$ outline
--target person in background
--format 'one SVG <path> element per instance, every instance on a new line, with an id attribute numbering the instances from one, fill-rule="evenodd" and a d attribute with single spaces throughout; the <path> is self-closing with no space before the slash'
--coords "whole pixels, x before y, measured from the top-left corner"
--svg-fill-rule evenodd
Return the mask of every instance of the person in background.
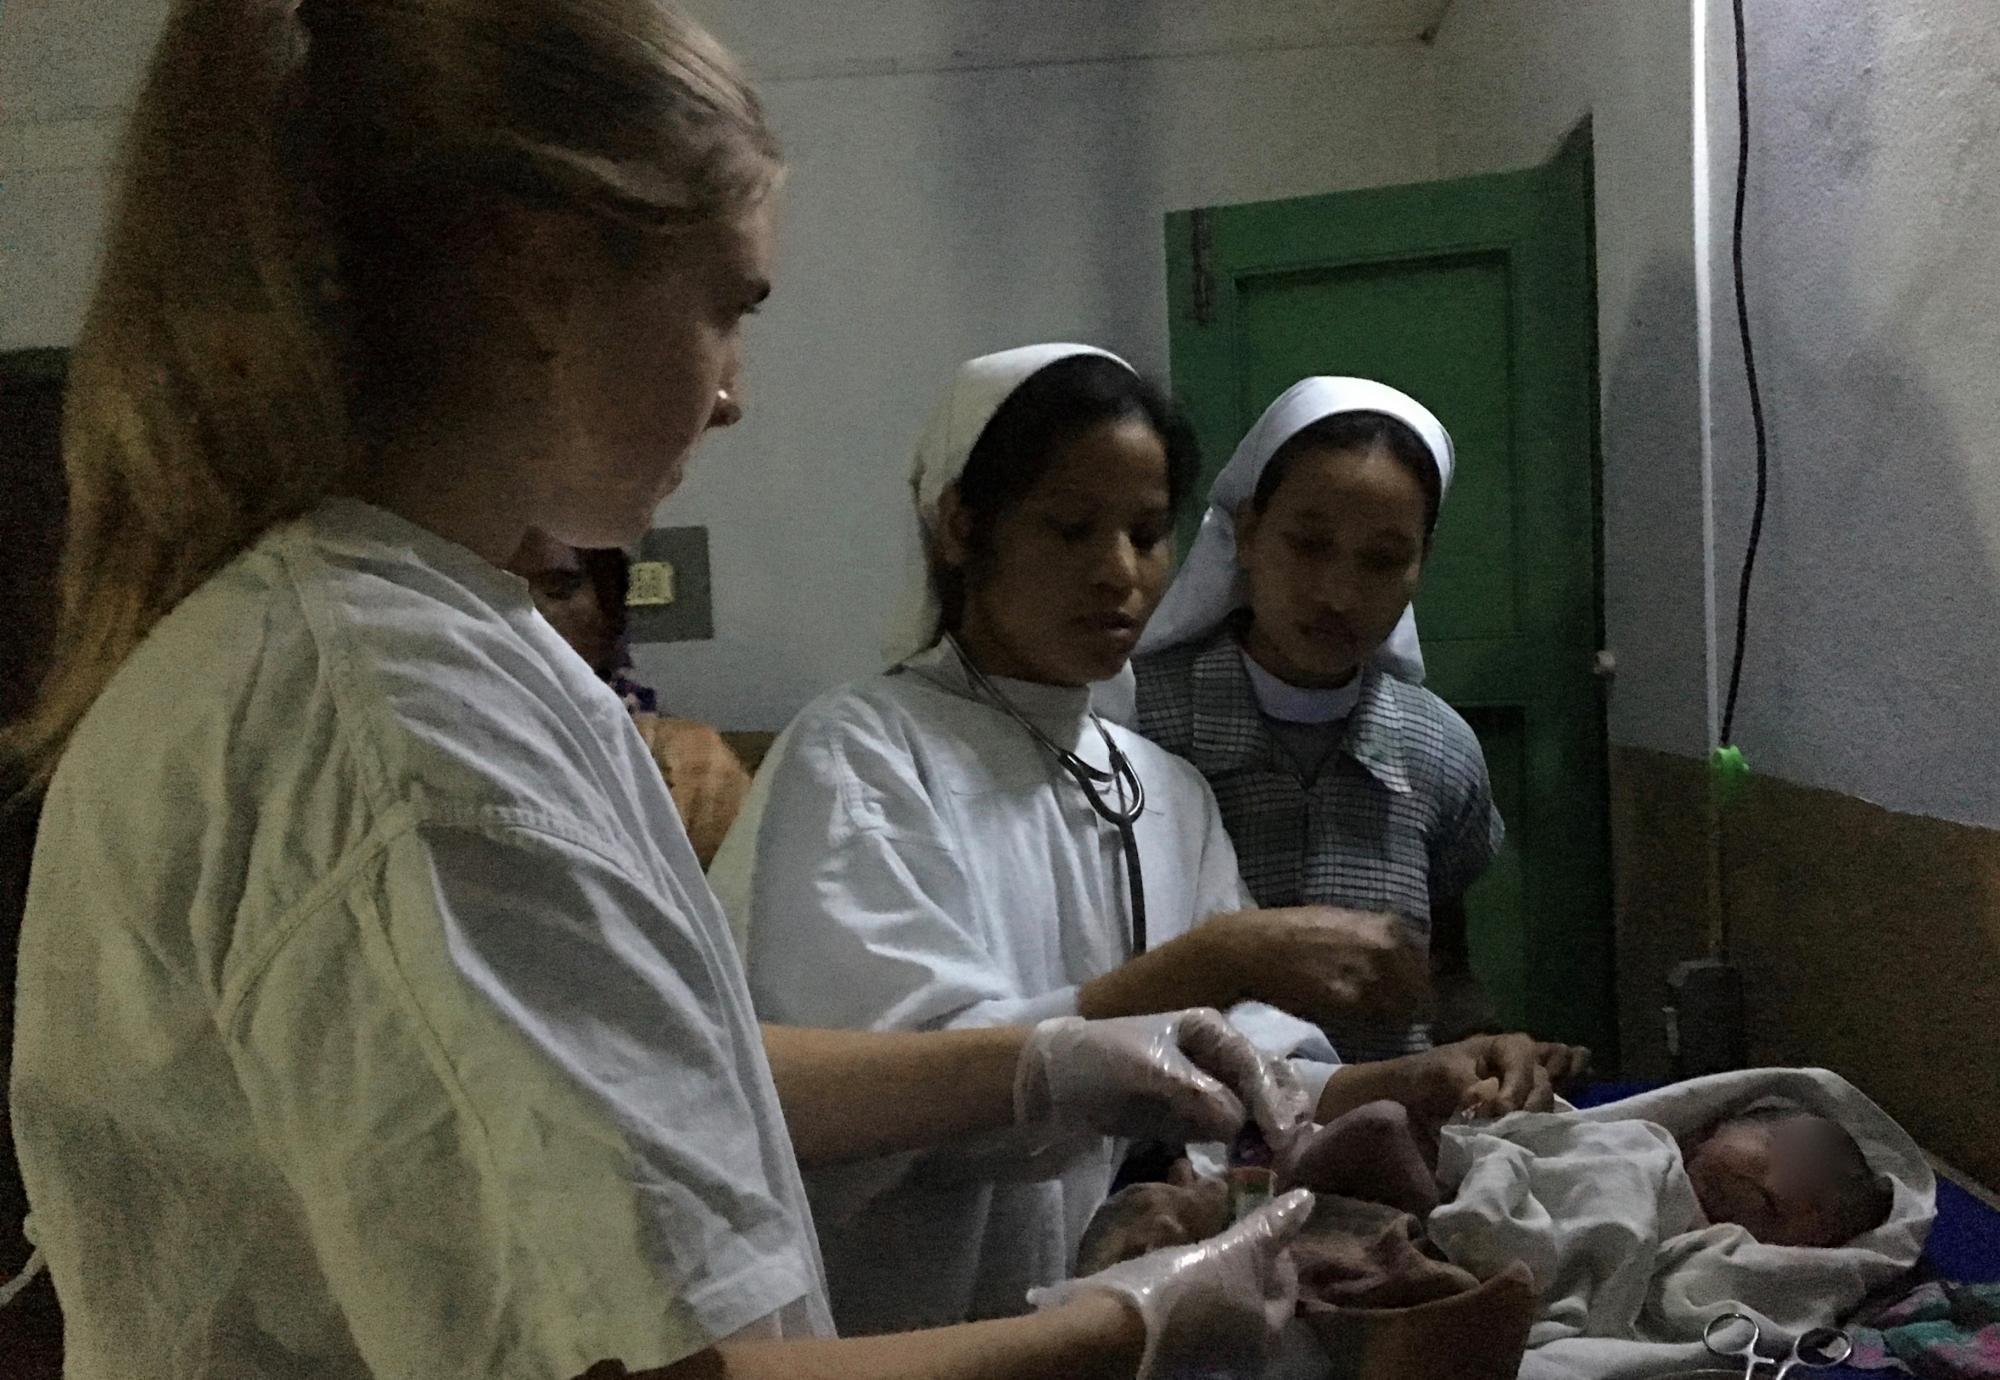
<path id="1" fill-rule="evenodd" d="M 1398 916 L 1427 942 L 1441 1021 L 1456 1032 L 1497 1028 L 1490 1001 L 1470 969 L 1464 895 L 1496 856 L 1504 834 L 1480 744 L 1463 718 L 1422 685 L 1423 665 L 1411 610 L 1455 461 L 1451 439 L 1432 411 L 1406 394 L 1373 380 L 1316 376 L 1298 382 L 1269 406 L 1216 477 L 1195 543 L 1134 658 L 1137 728 L 1196 766 L 1213 789 L 1250 890 L 1263 906 L 1325 904 Z M 1326 1032 L 1348 1060 L 1387 1059 L 1429 1046 L 1429 1025 L 1342 1022 Z M 1550 1073 L 1558 1080 L 1583 1072 L 1588 1050 L 1549 1044 Z"/>
<path id="2" fill-rule="evenodd" d="M 601 679 L 620 696 L 659 767 L 700 863 L 707 868 L 741 807 L 750 786 L 750 774 L 741 760 L 713 726 L 694 720 L 659 714 L 656 691 L 634 679 L 627 635 L 630 560 L 622 548 L 576 549 L 533 529 L 506 567 L 528 581 L 537 609 Z"/>
<path id="3" fill-rule="evenodd" d="M 1281 1254 L 1311 1196 L 1275 1201 L 1216 1242 L 1125 1262 L 1020 1319 L 890 1338 L 835 1339 L 799 1168 L 983 1138 L 1281 1132 L 1279 1075 L 1214 1011 L 899 1036 L 758 1026 L 725 922 L 630 716 L 503 570 L 532 527 L 585 549 L 636 541 L 708 430 L 738 420 L 743 322 L 771 290 L 779 153 L 756 94 L 718 43 L 664 0 L 178 0 L 136 99 L 96 286 L 74 356 L 63 443 L 70 498 L 56 651 L 30 714 L 0 744 L 46 792 L 22 932 L 10 1107 L 37 1240 L 63 1303 L 70 1380 L 159 1375 L 181 1380 L 550 1380 L 629 1369 L 653 1380 L 991 1380 L 1181 1374 L 1213 1354 L 1258 1355 L 1294 1294 Z"/>

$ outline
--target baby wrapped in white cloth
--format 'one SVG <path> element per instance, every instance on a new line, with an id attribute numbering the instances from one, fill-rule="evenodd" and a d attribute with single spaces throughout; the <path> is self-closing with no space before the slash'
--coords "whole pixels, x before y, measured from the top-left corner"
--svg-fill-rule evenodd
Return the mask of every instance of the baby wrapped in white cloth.
<path id="1" fill-rule="evenodd" d="M 1842 1317 L 1915 1264 L 1935 1215 L 1935 1178 L 1920 1149 L 1892 1119 L 1844 1079 L 1824 1070 L 1752 1070 L 1693 1080 L 1592 1110 L 1517 1114 L 1490 1122 L 1445 1127 L 1436 1164 L 1442 1201 L 1418 1226 L 1417 1205 L 1403 1201 L 1371 1218 L 1356 1186 L 1315 1182 L 1323 1203 L 1297 1248 L 1305 1292 L 1344 1306 L 1391 1307 L 1465 1292 L 1519 1261 L 1533 1273 L 1540 1302 L 1520 1374 L 1526 1380 L 1613 1380 L 1669 1374 L 1711 1363 L 1700 1336 L 1712 1317 L 1735 1310 L 1758 1318 L 1769 1348 Z M 1130 1189 L 1102 1209 L 1084 1248 L 1110 1258 L 1212 1234 L 1227 1219 L 1224 1189 L 1182 1168 L 1173 1183 Z M 1327 1375 L 1326 1357 L 1297 1329 L 1267 1376 Z"/>
<path id="2" fill-rule="evenodd" d="M 1853 1085 L 1829 1071 L 1745 1070 L 1694 1080 L 1583 1112 L 1518 1114 L 1483 1125 L 1447 1127 L 1440 1149 L 1439 1176 L 1447 1201 L 1429 1216 L 1428 1236 L 1449 1260 L 1483 1279 L 1517 1259 L 1532 1268 L 1543 1301 L 1521 1374 L 1529 1380 L 1604 1380 L 1669 1373 L 1707 1362 L 1701 1331 L 1717 1314 L 1735 1310 L 1756 1317 L 1770 1346 L 1848 1315 L 1869 1294 L 1915 1266 L 1935 1214 L 1935 1174 L 1909 1135 Z M 1866 1166 L 1857 1181 L 1841 1143 L 1848 1138 Z"/>

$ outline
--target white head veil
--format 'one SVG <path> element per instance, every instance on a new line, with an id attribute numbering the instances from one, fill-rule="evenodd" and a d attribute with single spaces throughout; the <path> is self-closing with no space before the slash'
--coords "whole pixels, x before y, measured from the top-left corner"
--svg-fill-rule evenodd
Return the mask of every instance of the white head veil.
<path id="1" fill-rule="evenodd" d="M 937 519 L 939 499 L 961 476 L 978 439 L 999 408 L 1027 379 L 1048 365 L 1076 356 L 1100 356 L 1130 368 L 1123 360 L 1101 349 L 1081 344 L 1052 343 L 1027 346 L 975 358 L 960 365 L 946 396 L 931 416 L 918 442 L 909 484 L 921 532 L 883 648 L 893 666 L 930 646 L 939 637 L 941 612 L 931 570 L 928 550 Z"/>
<path id="2" fill-rule="evenodd" d="M 961 476 L 978 439 L 1002 403 L 1038 370 L 1066 358 L 1084 355 L 1105 357 L 1129 369 L 1122 359 L 1094 347 L 1075 344 L 1040 344 L 970 359 L 959 367 L 947 395 L 932 414 L 919 440 L 908 482 L 920 530 L 883 649 L 893 666 L 930 647 L 939 638 L 941 611 L 930 568 L 928 548 L 937 519 L 939 499 Z M 708 870 L 708 882 L 729 917 L 740 955 L 748 955 L 748 931 L 753 920 L 756 857 L 773 782 L 790 747 L 791 731 L 787 728 L 766 756 L 737 818 Z"/>
<path id="3" fill-rule="evenodd" d="M 1454 461 L 1453 441 L 1434 414 L 1405 393 L 1370 379 L 1313 376 L 1296 383 L 1267 408 L 1214 480 L 1196 538 L 1174 581 L 1145 630 L 1138 649 L 1142 653 L 1205 639 L 1233 612 L 1247 604 L 1247 586 L 1238 562 L 1235 510 L 1252 497 L 1271 457 L 1305 427 L 1337 414 L 1364 411 L 1383 413 L 1407 424 L 1426 445 L 1438 469 L 1441 497 L 1449 489 Z M 1413 613 L 1408 607 L 1388 639 L 1372 658 L 1373 663 L 1407 680 L 1421 683 L 1425 671 Z"/>

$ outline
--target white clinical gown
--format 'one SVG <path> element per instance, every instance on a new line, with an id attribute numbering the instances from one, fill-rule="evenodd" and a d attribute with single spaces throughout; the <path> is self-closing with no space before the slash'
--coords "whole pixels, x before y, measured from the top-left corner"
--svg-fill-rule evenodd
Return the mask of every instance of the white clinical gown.
<path id="1" fill-rule="evenodd" d="M 74 736 L 45 802 L 22 938 L 11 1108 L 36 1231 L 64 1304 L 70 1380 L 515 1377 L 564 1380 L 609 1357 L 636 1370 L 667 1365 L 730 1335 L 827 1335 L 831 1322 L 803 1193 L 738 960 L 658 772 L 619 701 L 534 611 L 526 585 L 426 531 L 364 504 L 340 500 L 270 534 L 171 612 L 123 666 Z"/>
<path id="2" fill-rule="evenodd" d="M 710 869 L 747 952 L 751 988 L 761 1019 L 784 1024 L 881 1030 L 983 1027 L 1075 1014 L 1079 987 L 1132 956 L 1126 874 L 1120 836 L 1022 726 L 972 692 L 954 653 L 940 645 L 896 671 L 830 693 L 809 706 L 776 744 L 751 802 Z M 1105 1137 L 1076 1138 L 1055 1155 L 1029 1159 L 1005 1140 L 807 1174 L 839 1330 L 859 1334 L 1021 1313 L 1027 1289 L 1066 1277 L 1082 1230 L 1109 1192 L 1120 1147 Z M 1210 790 L 1194 767 L 1117 725 L 1105 725 L 1144 783 L 1147 807 L 1136 825 L 1151 945 L 1164 944 L 1211 915 L 1251 905 Z M 1109 755 L 1088 714 L 1089 692 L 1001 679 L 994 683 L 1053 740 L 1102 768 Z M 1301 1071 L 1316 1096 L 1337 1060 L 1317 1028 L 1265 1006 L 1243 1005 L 1230 1014 L 1268 1051 L 1312 1059 Z"/>

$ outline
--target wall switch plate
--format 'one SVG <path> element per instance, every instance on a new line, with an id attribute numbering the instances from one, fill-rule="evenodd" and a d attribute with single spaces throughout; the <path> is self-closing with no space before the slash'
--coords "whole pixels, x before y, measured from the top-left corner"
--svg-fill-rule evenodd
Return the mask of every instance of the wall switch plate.
<path id="1" fill-rule="evenodd" d="M 664 606 L 675 602 L 675 570 L 672 564 L 664 561 L 643 560 L 631 563 L 627 599 L 627 609 Z"/>
<path id="2" fill-rule="evenodd" d="M 711 639 L 713 635 L 708 534 L 705 526 L 651 529 L 641 540 L 634 555 L 627 604 L 629 641 L 635 644 Z"/>

